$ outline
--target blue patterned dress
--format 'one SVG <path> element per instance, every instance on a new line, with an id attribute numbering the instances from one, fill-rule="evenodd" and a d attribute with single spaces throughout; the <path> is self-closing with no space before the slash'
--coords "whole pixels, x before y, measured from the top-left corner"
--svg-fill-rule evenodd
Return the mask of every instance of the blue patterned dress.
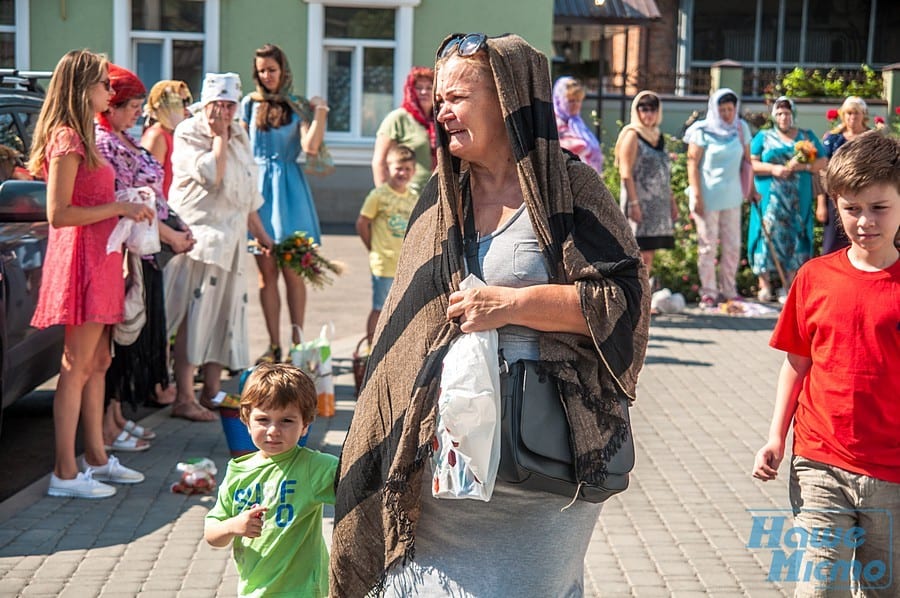
<path id="1" fill-rule="evenodd" d="M 242 100 L 242 120 L 247 124 L 254 156 L 259 172 L 258 188 L 265 201 L 258 213 L 267 232 L 277 243 L 296 231 L 303 231 L 317 243 L 321 242 L 320 226 L 311 191 L 297 159 L 301 152 L 300 135 L 301 118 L 293 112 L 290 123 L 277 128 L 259 130 L 256 126 L 256 112 L 259 105 L 247 96 Z"/>
<path id="2" fill-rule="evenodd" d="M 777 257 L 785 271 L 794 272 L 804 263 L 811 258 L 813 241 L 812 175 L 807 172 L 798 172 L 789 178 L 781 179 L 768 175 L 755 175 L 756 188 L 761 195 L 759 205 Z M 759 131 L 751 143 L 751 154 L 768 164 L 785 165 L 795 153 L 794 145 L 801 140 L 807 140 L 813 143 L 817 150 L 817 157 L 826 154 L 823 145 L 811 130 L 799 129 L 795 139 L 789 142 L 782 139 L 775 128 Z M 748 257 L 753 273 L 758 276 L 777 271 L 761 227 L 760 210 L 751 207 L 747 247 Z"/>

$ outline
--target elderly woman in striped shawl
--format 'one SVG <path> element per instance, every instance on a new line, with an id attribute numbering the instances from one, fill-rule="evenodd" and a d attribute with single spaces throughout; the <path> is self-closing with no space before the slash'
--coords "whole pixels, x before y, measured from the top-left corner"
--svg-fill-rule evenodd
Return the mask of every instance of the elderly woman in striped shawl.
<path id="1" fill-rule="evenodd" d="M 332 596 L 393 595 L 582 595 L 583 560 L 601 505 L 578 501 L 561 513 L 569 499 L 558 495 L 524 491 L 498 481 L 490 502 L 436 500 L 429 491 L 428 459 L 434 430 L 441 362 L 452 339 L 463 333 L 496 328 L 507 360 L 538 359 L 559 386 L 569 420 L 577 477 L 588 484 L 605 478 L 605 461 L 620 447 L 626 428 L 618 396 L 633 397 L 648 338 L 649 287 L 638 247 L 621 211 L 593 168 L 563 154 L 557 140 L 547 59 L 516 35 L 491 38 L 474 34 L 451 36 L 440 47 L 436 68 L 435 112 L 438 124 L 437 172 L 428 183 L 411 218 L 396 277 L 377 328 L 365 384 L 343 450 L 338 482 L 331 570 Z M 460 292 L 459 283 L 466 274 L 462 227 L 471 212 L 477 234 L 477 255 L 487 287 Z"/>

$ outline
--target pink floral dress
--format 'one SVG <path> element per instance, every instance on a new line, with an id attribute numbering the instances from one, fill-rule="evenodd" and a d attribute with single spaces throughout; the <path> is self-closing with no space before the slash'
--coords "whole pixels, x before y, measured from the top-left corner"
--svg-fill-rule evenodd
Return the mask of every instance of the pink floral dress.
<path id="1" fill-rule="evenodd" d="M 119 252 L 106 254 L 106 241 L 118 221 L 113 217 L 90 225 L 55 228 L 50 226 L 47 254 L 43 268 L 43 276 L 38 303 L 31 324 L 38 329 L 58 324 L 79 325 L 89 321 L 110 324 L 118 323 L 123 318 L 124 288 L 122 266 L 123 255 Z M 94 170 L 86 165 L 84 142 L 72 128 L 63 126 L 55 130 L 46 148 L 44 175 L 46 179 L 50 160 L 71 153 L 78 153 L 83 159 L 78 167 L 71 201 L 74 206 L 95 206 L 115 201 L 113 168 L 105 162 Z"/>

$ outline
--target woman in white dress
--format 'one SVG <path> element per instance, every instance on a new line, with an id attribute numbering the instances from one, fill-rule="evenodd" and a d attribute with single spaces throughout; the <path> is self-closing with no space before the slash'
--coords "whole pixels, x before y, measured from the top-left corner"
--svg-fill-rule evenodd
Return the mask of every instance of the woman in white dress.
<path id="1" fill-rule="evenodd" d="M 174 356 L 177 393 L 171 415 L 195 421 L 211 421 L 215 419 L 210 400 L 218 393 L 222 368 L 241 369 L 249 366 L 246 311 L 247 299 L 246 283 L 243 277 L 243 255 L 248 231 L 266 251 L 273 244 L 256 213 L 263 200 L 257 189 L 257 171 L 247 134 L 234 118 L 242 94 L 239 78 L 236 73 L 206 74 L 201 95 L 202 110 L 194 117 L 184 121 L 176 127 L 172 159 L 173 179 L 169 194 L 169 204 L 189 226 L 197 243 L 189 253 L 173 257 L 165 269 L 165 295 L 169 334 L 176 333 Z M 193 370 L 202 364 L 204 381 L 198 405 L 193 393 Z"/>

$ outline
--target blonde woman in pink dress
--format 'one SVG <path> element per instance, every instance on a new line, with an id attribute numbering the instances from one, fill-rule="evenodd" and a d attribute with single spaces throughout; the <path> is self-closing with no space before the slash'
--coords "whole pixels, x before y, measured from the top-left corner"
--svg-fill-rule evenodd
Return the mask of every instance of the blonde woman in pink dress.
<path id="1" fill-rule="evenodd" d="M 83 498 L 104 498 L 115 494 L 115 488 L 102 482 L 137 483 L 144 480 L 144 475 L 123 466 L 105 451 L 102 431 L 105 373 L 110 363 L 110 326 L 122 320 L 124 303 L 121 252 L 106 253 L 106 243 L 120 216 L 143 222 L 154 218 L 154 211 L 146 206 L 115 201 L 113 168 L 100 157 L 94 142 L 93 114 L 107 110 L 112 93 L 106 58 L 85 50 L 66 53 L 55 68 L 33 138 L 30 172 L 47 180 L 47 212 L 50 230 L 39 300 L 32 321 L 34 328 L 65 325 L 64 351 L 54 401 L 55 461 L 48 492 L 52 496 Z M 85 457 L 77 463 L 74 445 L 80 414 L 82 422 Z"/>

